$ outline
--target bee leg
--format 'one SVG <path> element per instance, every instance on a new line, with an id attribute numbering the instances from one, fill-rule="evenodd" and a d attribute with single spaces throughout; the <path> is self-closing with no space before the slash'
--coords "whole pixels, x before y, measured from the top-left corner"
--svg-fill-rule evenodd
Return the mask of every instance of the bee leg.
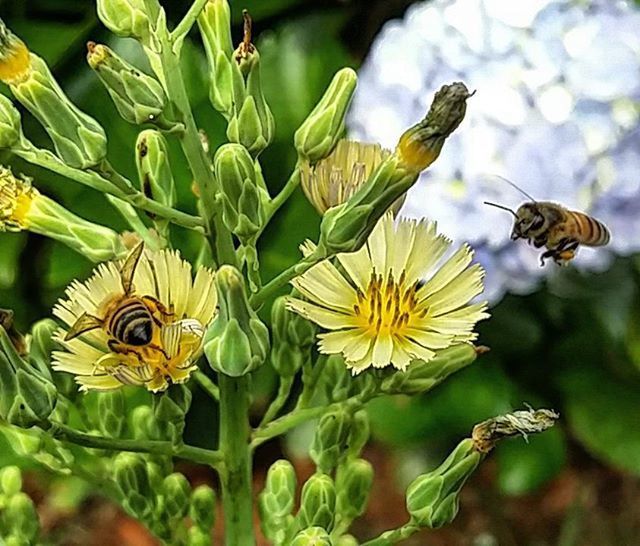
<path id="1" fill-rule="evenodd" d="M 168 360 L 170 360 L 170 357 L 164 349 L 158 345 L 154 344 L 149 344 L 148 346 L 149 348 L 154 349 L 162 353 L 163 356 Z"/>
<path id="2" fill-rule="evenodd" d="M 137 359 L 142 366 L 144 363 L 140 354 L 135 350 L 129 348 L 117 340 L 115 339 L 108 339 L 107 345 L 111 352 L 125 355 L 129 354 L 133 354 Z"/>
<path id="3" fill-rule="evenodd" d="M 556 253 L 556 249 L 552 249 L 545 251 L 540 257 L 540 265 L 543 266 L 545 265 L 545 260 L 548 258 L 555 258 Z"/>
<path id="4" fill-rule="evenodd" d="M 152 317 L 156 310 L 164 319 L 173 318 L 175 315 L 173 305 L 172 303 L 168 309 L 162 302 L 151 296 L 144 296 L 140 298 L 153 310 Z M 162 324 L 156 320 L 156 322 L 160 327 Z"/>

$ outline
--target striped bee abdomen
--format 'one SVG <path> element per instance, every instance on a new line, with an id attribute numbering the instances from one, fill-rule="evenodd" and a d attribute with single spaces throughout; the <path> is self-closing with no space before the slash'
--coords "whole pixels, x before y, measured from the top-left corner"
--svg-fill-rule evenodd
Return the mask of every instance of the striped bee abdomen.
<path id="1" fill-rule="evenodd" d="M 123 343 L 135 346 L 142 346 L 147 345 L 151 342 L 153 334 L 153 319 L 147 307 L 141 301 L 136 298 L 132 298 L 123 302 L 119 308 L 112 314 L 108 327 L 109 331 L 114 338 Z"/>
<path id="2" fill-rule="evenodd" d="M 610 240 L 610 233 L 607 227 L 601 222 L 592 217 L 580 212 L 570 211 L 568 213 L 575 223 L 576 227 L 576 238 L 580 244 L 587 246 L 605 246 Z"/>

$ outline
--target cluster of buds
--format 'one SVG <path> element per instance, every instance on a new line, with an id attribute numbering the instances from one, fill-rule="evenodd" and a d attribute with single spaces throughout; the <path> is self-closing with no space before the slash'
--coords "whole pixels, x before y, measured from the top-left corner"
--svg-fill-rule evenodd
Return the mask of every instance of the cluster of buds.
<path id="1" fill-rule="evenodd" d="M 230 12 L 227 0 L 208 0 L 198 20 L 210 68 L 211 77 L 210 100 L 215 109 L 222 113 L 228 121 L 227 136 L 230 142 L 243 145 L 256 158 L 273 140 L 275 129 L 274 119 L 264 97 L 261 81 L 259 53 L 252 41 L 252 22 L 248 12 L 244 11 L 244 36 L 242 41 L 234 51 L 230 31 Z"/>
<path id="2" fill-rule="evenodd" d="M 36 543 L 40 530 L 38 515 L 33 502 L 28 495 L 22 492 L 22 478 L 20 468 L 13 466 L 8 466 L 0 470 L 0 534 L 6 546 L 13 546 Z"/>

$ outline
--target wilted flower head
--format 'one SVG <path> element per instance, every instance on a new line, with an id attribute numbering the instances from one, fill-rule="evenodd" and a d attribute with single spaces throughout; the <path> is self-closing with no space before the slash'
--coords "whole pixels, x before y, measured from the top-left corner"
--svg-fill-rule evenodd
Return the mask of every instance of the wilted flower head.
<path id="1" fill-rule="evenodd" d="M 116 388 L 124 384 L 142 385 L 154 392 L 165 390 L 170 384 L 185 382 L 196 367 L 196 360 L 201 355 L 204 332 L 213 318 L 217 303 L 213 272 L 206 268 L 200 268 L 192 280 L 191 265 L 182 259 L 177 252 L 168 250 L 156 251 L 145 250 L 135 267 L 128 299 L 122 300 L 125 290 L 123 286 L 123 261 L 114 261 L 99 265 L 92 276 L 85 282 L 74 281 L 66 290 L 67 299 L 61 300 L 54 308 L 54 314 L 68 326 L 57 333 L 57 340 L 65 350 L 54 352 L 53 369 L 74 374 L 82 390 L 98 389 L 103 390 Z M 146 307 L 153 317 L 151 342 L 143 345 L 128 345 L 110 335 L 108 326 L 120 333 L 125 325 L 127 312 L 140 313 L 140 307 L 131 304 L 132 298 Z M 82 317 L 104 321 L 104 327 L 98 327 L 96 322 L 82 334 L 66 340 L 67 332 Z"/>
<path id="2" fill-rule="evenodd" d="M 28 214 L 34 199 L 39 197 L 39 192 L 33 187 L 28 179 L 14 176 L 10 169 L 0 166 L 0 231 L 17 231 L 28 228 Z"/>
<path id="3" fill-rule="evenodd" d="M 452 242 L 436 232 L 436 224 L 425 221 L 401 220 L 396 223 L 388 213 L 380 220 L 364 246 L 358 252 L 337 254 L 341 270 L 329 260 L 324 261 L 291 282 L 309 301 L 292 298 L 288 299 L 288 308 L 330 331 L 319 335 L 319 351 L 326 354 L 342 354 L 354 374 L 372 366 L 379 368 L 391 365 L 398 369 L 405 369 L 413 359 L 432 360 L 436 351 L 458 343 L 473 341 L 477 336 L 473 331 L 476 322 L 487 316 L 484 303 L 469 304 L 470 300 L 482 292 L 484 272 L 478 264 L 471 265 L 472 251 L 465 244 L 442 264 L 441 260 Z M 308 242 L 302 249 L 305 254 L 313 252 L 313 245 Z"/>
<path id="4" fill-rule="evenodd" d="M 3 21 L 0 18 L 0 81 L 9 84 L 14 84 L 24 79 L 28 74 L 30 67 L 30 58 L 29 51 L 25 44 L 7 28 Z"/>
<path id="5" fill-rule="evenodd" d="M 637 144 L 640 117 L 636 102 L 640 97 L 640 32 L 640 13 L 631 2 L 544 0 L 517 3 L 510 0 L 436 0 L 413 5 L 403 21 L 390 22 L 381 33 L 359 75 L 360 82 L 349 122 L 352 138 L 378 141 L 388 146 L 393 144 L 406 126 L 419 118 L 430 95 L 440 82 L 459 77 L 477 91 L 463 128 L 451 136 L 447 152 L 426 172 L 408 195 L 403 213 L 409 216 L 436 218 L 443 232 L 457 240 L 469 241 L 488 272 L 486 297 L 496 301 L 505 291 L 530 292 L 544 273 L 556 271 L 554 264 L 539 268 L 539 251 L 509 240 L 512 217 L 484 206 L 485 199 L 515 208 L 526 199 L 494 174 L 505 176 L 538 200 L 554 201 L 572 209 L 588 212 L 606 224 L 612 232 L 612 241 L 606 249 L 579 249 L 576 266 L 605 266 L 612 252 L 625 255 L 640 249 L 640 180 L 637 175 L 640 164 L 640 149 Z"/>
<path id="6" fill-rule="evenodd" d="M 355 141 L 343 139 L 337 145 L 331 154 L 314 165 L 304 162 L 301 167 L 301 183 L 303 191 L 311 203 L 321 215 L 332 207 L 342 204 L 366 182 L 374 170 L 389 156 L 391 152 L 382 148 L 377 144 L 366 144 Z M 398 211 L 402 203 L 398 202 L 394 208 Z"/>

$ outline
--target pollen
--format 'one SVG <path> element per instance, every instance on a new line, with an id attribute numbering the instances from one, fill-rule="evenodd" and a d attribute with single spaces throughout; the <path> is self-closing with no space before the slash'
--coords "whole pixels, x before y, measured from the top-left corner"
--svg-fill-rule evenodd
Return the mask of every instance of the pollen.
<path id="1" fill-rule="evenodd" d="M 405 283 L 406 275 L 403 271 L 398 280 L 394 279 L 393 273 L 389 273 L 385 280 L 381 274 L 372 273 L 371 278 L 364 293 L 357 291 L 357 302 L 354 306 L 354 314 L 360 322 L 360 326 L 370 334 L 376 336 L 382 334 L 403 335 L 412 318 L 425 312 L 416 313 L 416 308 L 418 303 L 416 295 L 419 285 L 418 281 L 411 284 Z"/>
<path id="2" fill-rule="evenodd" d="M 19 83 L 23 81 L 28 77 L 31 68 L 30 53 L 25 44 L 7 28 L 0 19 L 0 81 L 10 85 Z"/>

